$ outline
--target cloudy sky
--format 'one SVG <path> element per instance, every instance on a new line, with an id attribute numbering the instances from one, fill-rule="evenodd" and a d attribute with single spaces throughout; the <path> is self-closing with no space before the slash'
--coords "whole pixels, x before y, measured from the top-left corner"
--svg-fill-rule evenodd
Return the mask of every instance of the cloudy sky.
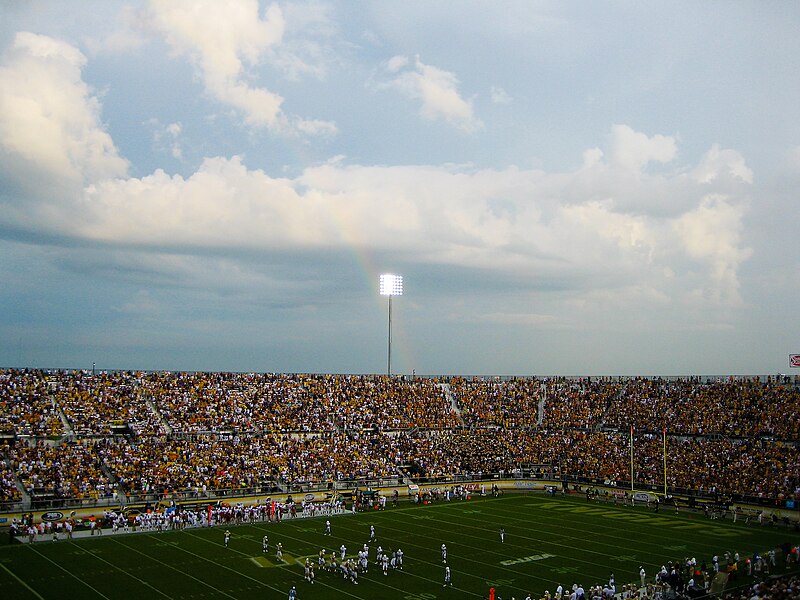
<path id="1" fill-rule="evenodd" d="M 0 13 L 0 366 L 249 371 L 378 373 L 387 371 L 387 301 L 377 293 L 380 272 L 402 273 L 406 293 L 392 302 L 392 370 L 401 374 L 771 374 L 788 371 L 787 354 L 800 351 L 800 35 L 800 4 L 793 2 L 361 2 L 222 0 L 84 1 L 4 0 Z"/>

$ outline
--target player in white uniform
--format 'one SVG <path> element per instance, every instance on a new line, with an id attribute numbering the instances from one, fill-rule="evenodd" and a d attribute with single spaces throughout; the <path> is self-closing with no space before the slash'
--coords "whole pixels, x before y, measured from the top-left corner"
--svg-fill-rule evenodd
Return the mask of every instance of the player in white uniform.
<path id="1" fill-rule="evenodd" d="M 225 548 L 227 548 L 230 540 L 231 534 L 229 530 L 226 530 L 224 534 L 224 544 Z"/>
<path id="2" fill-rule="evenodd" d="M 450 567 L 446 565 L 445 571 L 443 588 L 449 585 L 452 587 L 451 574 Z"/>
<path id="3" fill-rule="evenodd" d="M 347 549 L 345 545 L 343 543 L 340 547 L 341 560 L 344 560 L 346 556 Z"/>
<path id="4" fill-rule="evenodd" d="M 262 552 L 267 554 L 268 550 L 269 541 L 267 535 L 264 535 L 262 541 Z"/>
<path id="5" fill-rule="evenodd" d="M 445 544 L 444 543 L 441 545 L 441 549 L 442 563 L 445 564 L 447 563 L 447 548 Z"/>
<path id="6" fill-rule="evenodd" d="M 500 537 L 501 543 L 504 543 L 505 532 L 503 527 L 501 527 L 500 530 Z"/>
<path id="7" fill-rule="evenodd" d="M 376 541 L 375 529 L 374 525 L 370 525 L 370 536 L 369 541 Z"/>
<path id="8" fill-rule="evenodd" d="M 329 520 L 326 520 L 325 526 L 325 530 L 324 534 L 327 535 L 332 535 L 331 528 L 331 524 Z"/>

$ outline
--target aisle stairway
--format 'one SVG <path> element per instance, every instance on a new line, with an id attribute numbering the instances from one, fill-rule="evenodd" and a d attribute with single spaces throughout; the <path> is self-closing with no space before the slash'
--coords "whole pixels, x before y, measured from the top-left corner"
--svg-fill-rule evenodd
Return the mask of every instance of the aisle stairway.
<path id="1" fill-rule="evenodd" d="M 461 411 L 459 407 L 456 399 L 450 388 L 450 385 L 447 383 L 438 383 L 437 385 L 441 388 L 447 400 L 450 402 L 451 408 L 458 418 L 460 425 L 464 428 L 465 424 L 463 420 Z"/>

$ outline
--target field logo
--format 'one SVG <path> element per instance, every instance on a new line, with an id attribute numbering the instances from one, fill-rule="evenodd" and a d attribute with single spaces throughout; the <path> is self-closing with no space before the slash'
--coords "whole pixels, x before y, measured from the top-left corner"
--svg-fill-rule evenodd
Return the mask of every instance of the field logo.
<path id="1" fill-rule="evenodd" d="M 789 357 L 789 367 L 796 368 L 800 368 L 800 354 L 790 354 Z"/>
<path id="2" fill-rule="evenodd" d="M 533 555 L 516 559 L 511 559 L 499 562 L 504 566 L 509 566 L 531 562 L 533 562 L 555 557 L 555 555 L 545 553 L 543 554 Z"/>
<path id="3" fill-rule="evenodd" d="M 58 511 L 53 511 L 45 513 L 41 516 L 41 520 L 45 522 L 53 522 L 62 520 L 64 517 L 63 513 Z"/>

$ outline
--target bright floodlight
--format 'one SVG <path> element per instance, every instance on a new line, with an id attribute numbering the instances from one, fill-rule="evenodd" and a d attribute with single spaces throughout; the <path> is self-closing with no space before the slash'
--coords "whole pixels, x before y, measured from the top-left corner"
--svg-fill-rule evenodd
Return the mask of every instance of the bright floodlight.
<path id="1" fill-rule="evenodd" d="M 388 347 L 387 374 L 391 377 L 391 353 L 392 331 L 392 296 L 402 296 L 403 292 L 403 280 L 402 276 L 393 274 L 380 274 L 380 294 L 388 297 Z"/>
<path id="2" fill-rule="evenodd" d="M 403 279 L 401 275 L 389 274 L 380 274 L 380 294 L 386 296 L 402 296 L 403 292 Z"/>

